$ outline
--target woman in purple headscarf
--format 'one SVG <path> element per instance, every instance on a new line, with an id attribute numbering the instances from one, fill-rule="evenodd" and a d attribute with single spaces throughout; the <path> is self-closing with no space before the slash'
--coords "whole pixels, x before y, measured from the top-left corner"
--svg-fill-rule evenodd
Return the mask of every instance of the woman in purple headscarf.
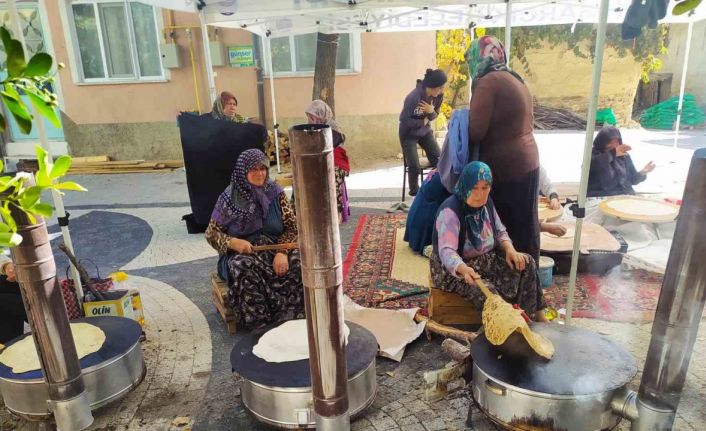
<path id="1" fill-rule="evenodd" d="M 295 217 L 285 193 L 268 175 L 269 160 L 261 150 L 251 149 L 240 154 L 231 178 L 231 183 L 219 197 L 212 214 L 210 222 L 205 234 L 207 242 L 219 252 L 218 272 L 220 277 L 228 282 L 229 289 L 228 300 L 240 325 L 249 328 L 261 327 L 270 323 L 304 317 L 303 288 L 301 277 L 299 250 L 253 251 L 252 245 L 280 244 L 297 241 L 297 229 Z"/>

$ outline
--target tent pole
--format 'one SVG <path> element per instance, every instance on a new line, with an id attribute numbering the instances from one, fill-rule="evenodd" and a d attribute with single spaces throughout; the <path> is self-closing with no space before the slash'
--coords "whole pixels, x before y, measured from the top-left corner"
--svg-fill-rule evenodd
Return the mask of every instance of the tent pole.
<path id="1" fill-rule="evenodd" d="M 63 240 L 68 249 L 75 255 L 70 233 L 68 228 L 69 220 L 66 213 L 61 193 L 53 188 L 51 191 L 55 209 L 55 215 L 58 218 Z M 39 114 L 35 107 L 31 104 L 31 108 L 34 119 L 33 123 L 36 126 L 41 146 L 46 152 L 51 161 L 53 157 L 51 150 L 46 131 L 43 117 Z M 24 37 L 20 27 L 20 18 L 14 0 L 9 0 L 8 5 L 9 10 L 12 19 L 10 20 L 13 36 L 19 40 L 25 48 L 26 47 Z M 83 304 L 83 291 L 78 270 L 71 264 L 72 273 L 72 277 L 79 304 Z"/>
<path id="2" fill-rule="evenodd" d="M 212 63 L 212 59 L 210 49 L 210 41 L 204 11 L 199 11 L 200 27 L 202 35 L 202 39 L 204 52 L 204 57 L 206 72 L 208 83 L 209 96 L 210 104 L 212 105 L 216 98 L 216 86 Z"/>
<path id="3" fill-rule="evenodd" d="M 507 64 L 510 68 L 511 58 L 511 37 L 512 15 L 512 5 L 511 0 L 506 0 L 506 12 L 505 35 L 505 41 L 504 45 L 507 57 Z"/>
<path id="4" fill-rule="evenodd" d="M 267 70 L 269 74 L 271 101 L 272 106 L 273 126 L 275 141 L 276 160 L 277 166 L 277 172 L 280 173 L 281 171 L 279 148 L 278 128 L 275 97 L 274 74 L 272 62 L 272 55 L 269 31 L 262 40 L 265 45 L 264 52 Z"/>
<path id="5" fill-rule="evenodd" d="M 576 221 L 571 266 L 566 308 L 566 324 L 571 324 L 579 253 L 583 220 L 585 213 L 585 206 L 587 190 L 588 176 L 590 169 L 593 136 L 595 129 L 595 122 L 599 93 L 605 43 L 609 0 L 601 0 L 598 25 L 592 78 L 591 93 L 589 100 L 586 131 L 578 203 L 572 209 L 576 217 Z"/>
<path id="6" fill-rule="evenodd" d="M 673 147 L 677 149 L 679 134 L 685 88 L 686 79 L 690 52 L 690 48 L 693 30 L 693 21 L 689 21 L 687 35 L 682 74 L 681 79 L 676 123 Z"/>

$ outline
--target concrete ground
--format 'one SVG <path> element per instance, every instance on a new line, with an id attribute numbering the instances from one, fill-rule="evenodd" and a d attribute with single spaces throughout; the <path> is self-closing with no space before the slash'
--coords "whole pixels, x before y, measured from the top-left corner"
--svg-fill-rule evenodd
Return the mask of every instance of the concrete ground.
<path id="1" fill-rule="evenodd" d="M 77 255 L 94 261 L 104 274 L 121 268 L 129 274 L 127 284 L 140 289 L 145 300 L 148 339 L 143 348 L 149 371 L 145 382 L 120 402 L 96 412 L 96 422 L 91 429 L 104 431 L 133 430 L 269 430 L 253 420 L 241 403 L 237 382 L 230 370 L 229 354 L 235 340 L 241 335 L 229 336 L 211 301 L 209 275 L 215 268 L 216 254 L 204 241 L 202 235 L 188 235 L 180 216 L 190 212 L 184 171 L 170 173 L 81 176 L 71 178 L 88 188 L 88 193 L 68 193 L 64 201 L 73 218 L 71 228 Z M 410 430 L 496 430 L 473 406 L 467 388 L 435 403 L 424 401 L 422 375 L 426 371 L 443 367 L 448 361 L 439 350 L 440 339 L 419 338 L 409 346 L 401 363 L 381 358 L 377 360 L 379 392 L 373 406 L 351 425 L 354 431 Z M 361 214 L 382 213 L 400 197 L 401 167 L 390 167 L 352 175 L 348 182 L 354 218 L 340 227 L 344 257 Z M 674 430 L 701 430 L 706 428 L 706 331 L 702 320 Z M 543 161 L 556 181 L 579 181 L 576 167 L 580 165 L 581 134 L 538 136 Z M 641 371 L 650 337 L 651 324 L 628 324 L 576 318 L 576 324 L 599 332 L 619 343 L 634 355 Z M 659 154 L 663 160 L 673 160 L 680 169 L 663 169 L 675 182 L 668 188 L 677 190 L 682 187 L 691 150 L 672 150 L 662 144 L 641 139 L 638 147 L 645 149 L 644 153 L 636 153 L 635 159 Z M 12 417 L 3 410 L 0 414 L 0 430 L 36 430 L 42 427 Z M 474 411 L 470 424 L 466 423 L 469 407 Z M 59 272 L 66 263 L 57 257 Z M 639 382 L 639 373 L 631 384 L 634 389 Z M 630 429 L 625 420 L 618 429 Z"/>

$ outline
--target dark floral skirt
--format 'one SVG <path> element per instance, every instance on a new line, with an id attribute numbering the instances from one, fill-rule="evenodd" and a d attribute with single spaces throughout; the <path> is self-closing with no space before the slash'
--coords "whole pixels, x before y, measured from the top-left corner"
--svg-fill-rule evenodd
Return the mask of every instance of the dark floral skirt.
<path id="1" fill-rule="evenodd" d="M 247 328 L 257 328 L 272 323 L 295 319 L 304 318 L 303 286 L 301 276 L 301 264 L 299 250 L 291 250 L 288 255 L 289 268 L 286 274 L 280 277 L 274 271 L 272 263 L 276 253 L 272 251 L 261 251 L 249 255 L 233 253 L 221 257 L 219 267 L 227 271 L 227 278 L 229 287 L 228 296 L 228 301 L 240 326 Z"/>
<path id="2" fill-rule="evenodd" d="M 524 271 L 519 272 L 511 268 L 505 260 L 503 253 L 494 250 L 482 255 L 465 260 L 466 264 L 475 270 L 481 277 L 489 289 L 500 295 L 503 299 L 512 304 L 517 304 L 531 317 L 535 311 L 545 308 L 546 304 L 537 276 L 537 267 L 534 259 L 530 257 Z M 430 267 L 432 279 L 435 287 L 444 291 L 458 294 L 467 300 L 472 302 L 478 310 L 482 310 L 486 298 L 478 287 L 467 283 L 463 279 L 450 274 L 442 264 L 437 253 L 432 253 L 430 260 Z"/>
<path id="3" fill-rule="evenodd" d="M 348 173 L 344 170 L 335 166 L 334 175 L 335 173 L 335 183 L 337 199 L 337 208 L 340 219 L 341 222 L 345 222 L 349 219 L 351 214 L 345 180 Z M 293 192 L 289 202 L 296 213 L 296 204 Z"/>

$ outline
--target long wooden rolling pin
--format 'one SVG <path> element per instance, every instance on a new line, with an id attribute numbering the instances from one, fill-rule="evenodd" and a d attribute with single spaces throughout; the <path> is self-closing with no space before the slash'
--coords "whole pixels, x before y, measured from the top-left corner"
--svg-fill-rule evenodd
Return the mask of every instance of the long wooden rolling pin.
<path id="1" fill-rule="evenodd" d="M 264 251 L 277 250 L 281 250 L 285 249 L 286 250 L 297 249 L 299 245 L 295 242 L 289 242 L 291 243 L 274 244 L 268 245 L 252 246 L 252 251 Z"/>

